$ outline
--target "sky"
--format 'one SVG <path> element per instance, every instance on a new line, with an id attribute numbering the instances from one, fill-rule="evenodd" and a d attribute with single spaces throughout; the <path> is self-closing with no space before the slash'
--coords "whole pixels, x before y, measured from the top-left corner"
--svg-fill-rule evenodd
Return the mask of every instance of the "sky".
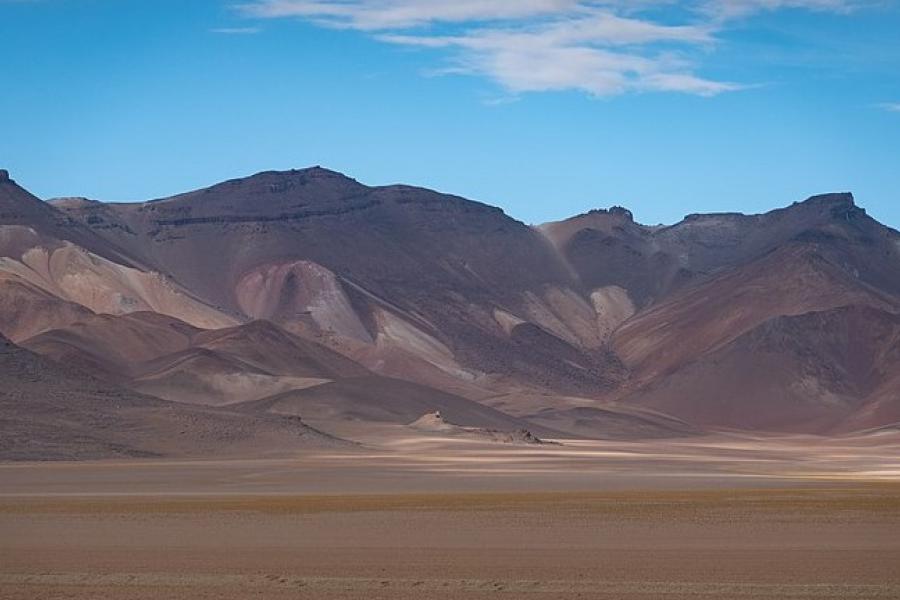
<path id="1" fill-rule="evenodd" d="M 642 223 L 672 223 L 694 212 L 763 212 L 822 192 L 853 191 L 859 204 L 887 224 L 900 229 L 900 0 L 191 0 L 0 0 L 0 166 L 39 197 L 82 196 L 108 201 L 134 201 L 162 197 L 265 170 L 325 166 L 372 185 L 405 182 L 493 204 L 526 223 L 540 223 L 614 205 L 628 206 Z"/>

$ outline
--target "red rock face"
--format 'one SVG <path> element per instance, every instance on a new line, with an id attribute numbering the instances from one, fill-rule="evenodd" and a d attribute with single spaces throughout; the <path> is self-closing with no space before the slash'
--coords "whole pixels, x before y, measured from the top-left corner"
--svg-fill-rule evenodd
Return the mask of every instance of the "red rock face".
<path id="1" fill-rule="evenodd" d="M 477 400 L 530 420 L 507 423 L 534 431 L 535 424 L 580 435 L 651 436 L 693 433 L 704 428 L 825 432 L 885 425 L 898 419 L 898 366 L 891 349 L 894 318 L 900 313 L 900 236 L 869 217 L 848 194 L 820 196 L 762 215 L 693 215 L 669 227 L 640 225 L 626 209 L 601 210 L 532 229 L 491 206 L 405 185 L 371 188 L 323 168 L 297 171 L 261 173 L 170 198 L 135 204 L 106 204 L 77 198 L 44 204 L 8 180 L 0 184 L 0 328 L 28 347 L 132 388 L 171 399 L 212 404 L 253 402 L 257 410 L 297 405 L 316 414 L 329 414 L 324 396 L 339 398 L 342 418 L 379 418 L 361 387 L 340 382 L 365 378 L 375 388 L 392 388 L 378 377 L 407 381 L 425 400 L 404 405 L 403 418 L 441 409 L 435 402 L 446 394 L 459 400 L 453 423 L 483 428 L 470 402 Z"/>

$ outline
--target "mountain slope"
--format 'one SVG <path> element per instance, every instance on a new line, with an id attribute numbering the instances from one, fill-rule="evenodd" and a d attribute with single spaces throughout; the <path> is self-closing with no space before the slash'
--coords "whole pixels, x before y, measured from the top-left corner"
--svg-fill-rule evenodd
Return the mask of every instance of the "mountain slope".
<path id="1" fill-rule="evenodd" d="M 792 242 L 749 264 L 726 271 L 701 283 L 684 288 L 633 318 L 616 332 L 614 345 L 617 353 L 633 371 L 633 377 L 641 381 L 666 374 L 706 353 L 731 341 L 771 319 L 854 305 L 870 306 L 890 311 L 900 311 L 900 299 L 865 284 L 827 256 L 819 246 L 805 243 Z"/>
<path id="2" fill-rule="evenodd" d="M 336 378 L 367 375 L 368 371 L 353 361 L 317 343 L 299 338 L 268 322 L 258 321 L 235 327 L 216 330 L 202 330 L 171 317 L 154 313 L 141 312 L 118 316 L 96 315 L 63 328 L 48 331 L 22 342 L 23 346 L 65 364 L 74 365 L 98 377 L 119 383 L 141 392 L 166 399 L 194 404 L 222 405 L 259 398 L 290 389 L 317 384 Z"/>
<path id="3" fill-rule="evenodd" d="M 847 431 L 898 421 L 900 411 L 900 315 L 867 306 L 845 306 L 839 308 L 771 319 L 720 348 L 686 364 L 667 377 L 658 379 L 633 395 L 632 402 L 672 414 L 699 425 L 754 430 L 819 432 Z"/>
<path id="4" fill-rule="evenodd" d="M 318 338 L 376 370 L 396 352 L 409 353 L 445 373 L 465 379 L 491 373 L 513 375 L 530 384 L 595 393 L 615 383 L 614 358 L 603 351 L 604 340 L 594 306 L 574 285 L 571 275 L 542 235 L 491 207 L 457 197 L 405 186 L 368 187 L 334 172 L 316 168 L 297 171 L 262 173 L 170 198 L 139 204 L 63 203 L 60 209 L 182 284 L 208 303 L 251 318 L 269 319 L 296 333 Z M 570 357 L 565 363 L 548 359 L 538 352 L 547 338 L 541 332 L 558 339 Z M 540 332 L 515 331 L 508 323 L 531 322 Z M 439 378 L 429 378 L 421 368 L 423 383 L 439 383 Z"/>
<path id="5" fill-rule="evenodd" d="M 48 330 L 66 326 L 92 315 L 92 311 L 81 305 L 63 299 L 35 285 L 12 273 L 0 271 L 0 333 L 15 341 L 23 340 Z"/>
<path id="6" fill-rule="evenodd" d="M 816 243 L 836 250 L 847 269 L 855 272 L 861 281 L 895 295 L 900 294 L 900 250 L 897 233 L 881 225 L 857 206 L 851 194 L 826 194 L 760 215 L 726 214 L 689 215 L 683 221 L 668 227 L 648 227 L 635 222 L 630 212 L 621 208 L 595 211 L 566 220 L 541 226 L 540 230 L 556 248 L 585 287 L 621 286 L 640 308 L 645 308 L 662 300 L 673 292 L 729 269 L 753 262 L 787 244 L 797 242 Z"/>
<path id="7" fill-rule="evenodd" d="M 252 455 L 295 452 L 304 448 L 339 445 L 343 443 L 311 429 L 298 420 L 262 415 L 251 415 L 186 406 L 136 394 L 117 386 L 105 383 L 25 350 L 0 337 L 0 438 L 0 460 L 65 460 L 119 457 Z"/>
<path id="8" fill-rule="evenodd" d="M 0 322 L 17 319 L 15 301 L 23 292 L 22 283 L 28 284 L 28 295 L 46 300 L 50 295 L 67 304 L 80 305 L 91 313 L 124 314 L 137 311 L 152 311 L 175 316 L 202 327 L 222 327 L 237 324 L 238 319 L 200 301 L 159 271 L 149 268 L 147 264 L 115 242 L 95 233 L 90 223 L 82 223 L 49 204 L 41 201 L 20 187 L 4 173 L 0 178 L 0 276 L 7 280 L 14 278 L 20 285 L 12 290 L 8 285 L 0 289 Z M 21 338 L 65 321 L 50 315 L 48 310 L 48 326 L 32 315 L 27 325 L 6 328 L 3 333 Z"/>

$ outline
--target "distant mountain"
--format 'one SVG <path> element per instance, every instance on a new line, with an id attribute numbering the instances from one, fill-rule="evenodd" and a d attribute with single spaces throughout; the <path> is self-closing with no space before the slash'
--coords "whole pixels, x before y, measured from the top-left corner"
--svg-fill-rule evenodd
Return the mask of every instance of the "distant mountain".
<path id="1" fill-rule="evenodd" d="M 2 332 L 16 341 L 71 321 L 90 313 L 119 314 L 147 310 L 178 317 L 201 327 L 221 327 L 238 324 L 239 320 L 200 301 L 162 272 L 154 270 L 139 258 L 93 230 L 90 222 L 84 223 L 30 194 L 5 175 L 0 174 L 0 291 L 0 323 L 10 323 Z M 46 306 L 45 310 L 36 310 L 36 306 Z"/>
<path id="2" fill-rule="evenodd" d="M 382 416 L 399 409 L 398 422 L 422 408 L 447 412 L 451 397 L 501 410 L 512 425 L 554 429 L 580 436 L 636 436 L 682 435 L 717 428 L 828 433 L 886 425 L 900 420 L 900 386 L 894 329 L 900 310 L 900 234 L 870 218 L 848 193 L 818 196 L 763 215 L 692 215 L 669 227 L 639 225 L 626 208 L 601 210 L 532 228 L 485 204 L 409 186 L 368 187 L 338 173 L 317 167 L 287 172 L 267 172 L 168 198 L 134 204 L 110 204 L 72 197 L 43 204 L 6 177 L 0 183 L 0 331 L 26 347 L 133 390 L 181 402 L 319 411 L 334 401 L 333 414 Z M 406 400 L 394 406 L 382 390 L 396 388 Z M 372 382 L 371 398 L 365 397 L 365 381 Z M 420 407 L 416 394 L 432 399 Z"/>
<path id="3" fill-rule="evenodd" d="M 95 232 L 215 306 L 239 318 L 269 319 L 296 333 L 327 338 L 368 365 L 403 363 L 385 374 L 403 376 L 413 367 L 427 383 L 440 383 L 446 376 L 471 380 L 486 373 L 517 376 L 529 384 L 592 394 L 611 388 L 617 377 L 615 358 L 603 349 L 595 312 L 552 247 L 540 233 L 504 215 L 502 210 L 460 198 L 404 186 L 372 188 L 320 167 L 298 171 L 262 173 L 182 195 L 141 204 L 119 205 L 88 203 L 58 205 L 66 214 L 92 228 Z"/>

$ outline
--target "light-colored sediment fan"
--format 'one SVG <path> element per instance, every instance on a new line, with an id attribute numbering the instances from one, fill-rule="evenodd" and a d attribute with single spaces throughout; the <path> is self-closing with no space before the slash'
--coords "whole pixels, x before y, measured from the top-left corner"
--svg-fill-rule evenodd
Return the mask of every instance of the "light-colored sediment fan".
<path id="1" fill-rule="evenodd" d="M 110 204 L 77 198 L 41 202 L 7 176 L 0 178 L 0 333 L 19 346 L 17 357 L 60 363 L 107 394 L 130 399 L 129 419 L 190 411 L 192 423 L 217 418 L 245 427 L 248 440 L 264 425 L 273 441 L 300 416 L 327 432 L 329 423 L 368 422 L 407 426 L 424 414 L 439 411 L 455 426 L 513 432 L 524 428 L 541 437 L 667 437 L 720 429 L 834 434 L 900 422 L 900 235 L 866 215 L 849 194 L 818 196 L 763 215 L 692 215 L 672 226 L 643 226 L 624 208 L 597 211 L 532 228 L 485 204 L 410 186 L 367 187 L 343 175 L 318 168 L 265 173 L 146 203 Z M 73 392 L 65 407 L 74 411 L 69 434 L 63 421 L 38 418 L 30 432 L 36 441 L 32 454 L 59 455 L 67 434 L 75 440 L 104 409 L 97 397 Z M 27 380 L 7 370 L 0 393 L 5 411 L 19 424 L 45 408 L 38 396 L 45 379 Z M 93 442 L 91 453 L 167 452 L 151 444 L 110 438 Z M 307 433 L 303 439 L 337 443 L 325 434 Z"/>

